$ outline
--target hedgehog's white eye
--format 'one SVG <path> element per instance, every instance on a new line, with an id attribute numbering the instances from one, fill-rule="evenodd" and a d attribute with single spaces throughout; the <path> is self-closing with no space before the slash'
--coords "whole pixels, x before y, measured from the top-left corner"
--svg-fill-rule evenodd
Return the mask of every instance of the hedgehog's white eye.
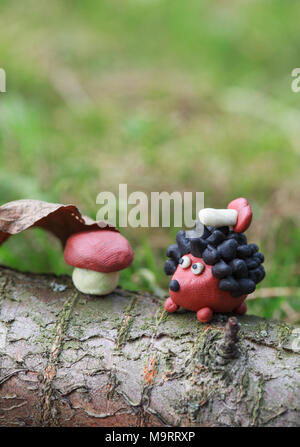
<path id="1" fill-rule="evenodd" d="M 200 275 L 203 271 L 204 269 L 204 265 L 202 263 L 198 262 L 199 263 L 194 263 L 191 268 L 192 273 L 196 275 Z"/>
<path id="2" fill-rule="evenodd" d="M 179 263 L 183 269 L 184 269 L 188 268 L 191 264 L 191 261 L 189 257 L 188 256 L 184 256 L 179 259 Z"/>

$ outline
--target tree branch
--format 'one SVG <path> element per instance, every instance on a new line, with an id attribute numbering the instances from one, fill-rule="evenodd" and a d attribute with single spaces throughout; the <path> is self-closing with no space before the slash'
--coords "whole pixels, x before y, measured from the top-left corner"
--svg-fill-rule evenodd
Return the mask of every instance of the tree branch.
<path id="1" fill-rule="evenodd" d="M 67 276 L 25 274 L 3 267 L 0 272 L 0 426 L 160 426 L 164 425 L 185 426 L 300 426 L 300 342 L 294 327 L 285 323 L 262 319 L 254 316 L 245 316 L 230 320 L 226 327 L 228 316 L 218 314 L 210 325 L 203 325 L 197 321 L 195 313 L 181 311 L 174 314 L 167 314 L 160 299 L 154 296 L 118 289 L 107 297 L 93 297 L 78 293 Z"/>

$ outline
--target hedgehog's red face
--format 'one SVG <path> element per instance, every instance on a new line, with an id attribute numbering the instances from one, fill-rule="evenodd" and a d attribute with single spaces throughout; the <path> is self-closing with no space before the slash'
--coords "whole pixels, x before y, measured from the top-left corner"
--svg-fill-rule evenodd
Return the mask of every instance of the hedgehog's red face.
<path id="1" fill-rule="evenodd" d="M 201 295 L 203 297 L 209 292 L 210 297 L 216 293 L 220 294 L 219 281 L 212 275 L 212 266 L 206 265 L 202 258 L 196 257 L 189 253 L 180 258 L 179 263 L 170 283 L 169 288 L 170 295 L 174 301 L 179 305 L 192 310 L 199 308 L 199 298 L 201 301 Z"/>
<path id="2" fill-rule="evenodd" d="M 190 254 L 186 254 L 179 259 L 178 266 L 169 286 L 171 292 L 179 292 L 183 290 L 183 288 L 185 292 L 188 292 L 187 288 L 192 284 L 197 283 L 198 285 L 200 275 L 203 275 L 205 270 L 205 265 L 202 258 L 198 258 Z M 208 275 L 204 275 L 205 277 Z"/>

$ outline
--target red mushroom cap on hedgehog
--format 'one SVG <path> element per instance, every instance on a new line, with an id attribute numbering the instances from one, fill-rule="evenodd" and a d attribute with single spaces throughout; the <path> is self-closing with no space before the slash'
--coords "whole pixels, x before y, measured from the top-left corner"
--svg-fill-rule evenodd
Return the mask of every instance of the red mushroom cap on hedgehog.
<path id="1" fill-rule="evenodd" d="M 233 231 L 239 233 L 246 231 L 250 225 L 252 220 L 252 210 L 246 198 L 239 198 L 230 202 L 227 207 L 228 209 L 232 209 L 238 211 L 237 221 L 235 226 L 233 227 Z"/>
<path id="2" fill-rule="evenodd" d="M 90 231 L 73 234 L 68 238 L 64 252 L 64 256 L 66 263 L 72 266 L 96 271 L 106 273 L 120 271 L 126 268 L 132 263 L 134 256 L 132 248 L 127 239 L 117 232 L 106 230 L 101 230 L 97 231 Z"/>
<path id="3" fill-rule="evenodd" d="M 227 210 L 219 210 L 207 209 L 201 210 L 199 214 L 200 221 L 200 228 L 186 234 L 184 230 L 179 231 L 176 238 L 177 243 L 170 246 L 167 251 L 167 255 L 170 259 L 165 264 L 165 273 L 172 276 L 169 288 L 170 296 L 165 303 L 165 307 L 168 312 L 175 312 L 180 306 L 197 312 L 197 317 L 202 323 L 210 322 L 214 312 L 234 312 L 242 315 L 247 309 L 244 301 L 249 293 L 254 291 L 257 283 L 264 279 L 265 273 L 262 263 L 265 257 L 259 252 L 256 244 L 248 244 L 246 236 L 242 232 L 249 227 L 252 217 L 252 211 L 247 200 L 243 198 L 239 198 L 230 203 Z M 211 225 L 205 225 L 207 221 Z"/>

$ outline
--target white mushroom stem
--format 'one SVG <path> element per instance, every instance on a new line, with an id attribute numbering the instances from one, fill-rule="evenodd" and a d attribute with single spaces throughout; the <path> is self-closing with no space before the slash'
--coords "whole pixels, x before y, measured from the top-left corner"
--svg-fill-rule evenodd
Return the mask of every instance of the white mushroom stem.
<path id="1" fill-rule="evenodd" d="M 205 208 L 199 211 L 199 219 L 202 224 L 206 226 L 222 227 L 223 226 L 235 226 L 237 222 L 238 214 L 237 210 L 231 209 L 221 209 Z"/>
<path id="2" fill-rule="evenodd" d="M 115 289 L 118 284 L 119 278 L 119 272 L 104 273 L 86 269 L 75 268 L 72 275 L 72 279 L 75 286 L 79 291 L 86 294 L 99 295 L 105 295 L 111 293 Z"/>

